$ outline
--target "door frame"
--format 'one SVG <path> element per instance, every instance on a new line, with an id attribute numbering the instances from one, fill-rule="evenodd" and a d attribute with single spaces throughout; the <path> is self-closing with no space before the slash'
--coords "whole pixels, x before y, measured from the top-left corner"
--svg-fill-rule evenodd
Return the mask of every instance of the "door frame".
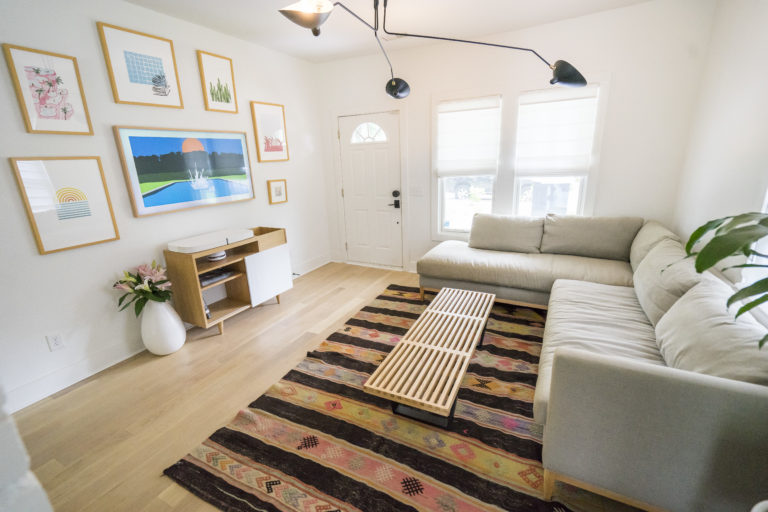
<path id="1" fill-rule="evenodd" d="M 366 111 L 355 113 L 338 113 L 333 115 L 334 163 L 334 193 L 337 216 L 337 227 L 340 243 L 338 250 L 343 256 L 343 262 L 349 262 L 348 252 L 346 248 L 348 241 L 346 230 L 346 215 L 344 205 L 344 199 L 341 194 L 343 186 L 343 173 L 341 161 L 341 147 L 339 118 L 346 117 L 356 117 L 380 114 L 393 113 L 398 114 L 399 142 L 398 148 L 400 164 L 401 218 L 401 256 L 402 266 L 398 267 L 383 266 L 371 263 L 363 264 L 357 262 L 353 263 L 372 267 L 410 271 L 412 266 L 406 255 L 410 254 L 408 239 L 406 235 L 408 224 L 407 219 L 410 213 L 410 206 L 407 191 L 408 184 L 407 179 L 407 169 L 405 153 L 406 146 L 405 144 L 406 126 L 404 121 L 406 109 L 402 108 L 384 110 Z"/>

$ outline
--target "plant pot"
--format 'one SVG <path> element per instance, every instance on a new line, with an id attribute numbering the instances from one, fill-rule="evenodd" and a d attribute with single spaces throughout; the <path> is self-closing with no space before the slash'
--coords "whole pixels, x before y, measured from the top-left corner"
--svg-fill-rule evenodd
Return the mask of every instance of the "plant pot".
<path id="1" fill-rule="evenodd" d="M 184 345 L 186 337 L 186 331 L 180 317 L 168 302 L 148 301 L 141 314 L 141 334 L 143 342 L 148 351 L 156 355 L 166 355 L 177 351 Z"/>

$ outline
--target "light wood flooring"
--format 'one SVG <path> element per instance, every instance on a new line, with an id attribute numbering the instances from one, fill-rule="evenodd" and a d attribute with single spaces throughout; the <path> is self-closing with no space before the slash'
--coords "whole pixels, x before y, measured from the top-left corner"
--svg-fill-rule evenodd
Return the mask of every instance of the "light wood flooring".
<path id="1" fill-rule="evenodd" d="M 162 471 L 230 420 L 303 358 L 305 354 L 391 283 L 417 287 L 417 274 L 332 263 L 294 280 L 294 288 L 281 296 L 281 304 L 267 304 L 242 313 L 226 322 L 224 335 L 219 336 L 215 327 L 206 331 L 196 328 L 189 331 L 187 343 L 180 352 L 160 358 L 144 352 L 16 413 L 14 417 L 30 455 L 32 469 L 42 483 L 56 511 L 209 511 L 215 509 L 162 475 Z M 601 499 L 567 487 L 561 490 L 577 510 L 610 510 Z"/>

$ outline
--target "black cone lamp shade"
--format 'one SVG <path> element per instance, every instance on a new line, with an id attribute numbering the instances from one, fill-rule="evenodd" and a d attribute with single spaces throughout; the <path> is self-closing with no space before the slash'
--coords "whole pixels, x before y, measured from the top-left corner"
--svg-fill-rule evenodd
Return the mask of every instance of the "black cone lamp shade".
<path id="1" fill-rule="evenodd" d="M 568 62 L 558 59 L 552 67 L 553 71 L 553 77 L 550 81 L 550 84 L 560 84 L 575 87 L 585 86 L 587 84 L 586 80 L 580 72 Z"/>
<path id="2" fill-rule="evenodd" d="M 410 88 L 408 83 L 404 80 L 400 78 L 391 78 L 387 83 L 385 87 L 387 94 L 396 99 L 402 99 L 408 96 L 410 92 Z"/>

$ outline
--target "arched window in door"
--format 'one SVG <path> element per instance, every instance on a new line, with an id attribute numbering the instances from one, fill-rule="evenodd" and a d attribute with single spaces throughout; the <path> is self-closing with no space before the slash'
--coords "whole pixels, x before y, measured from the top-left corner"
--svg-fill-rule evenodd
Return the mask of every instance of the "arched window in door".
<path id="1" fill-rule="evenodd" d="M 358 125 L 352 134 L 350 142 L 353 144 L 368 143 L 383 142 L 387 142 L 387 136 L 382 127 L 375 123 L 371 122 L 365 122 Z"/>

